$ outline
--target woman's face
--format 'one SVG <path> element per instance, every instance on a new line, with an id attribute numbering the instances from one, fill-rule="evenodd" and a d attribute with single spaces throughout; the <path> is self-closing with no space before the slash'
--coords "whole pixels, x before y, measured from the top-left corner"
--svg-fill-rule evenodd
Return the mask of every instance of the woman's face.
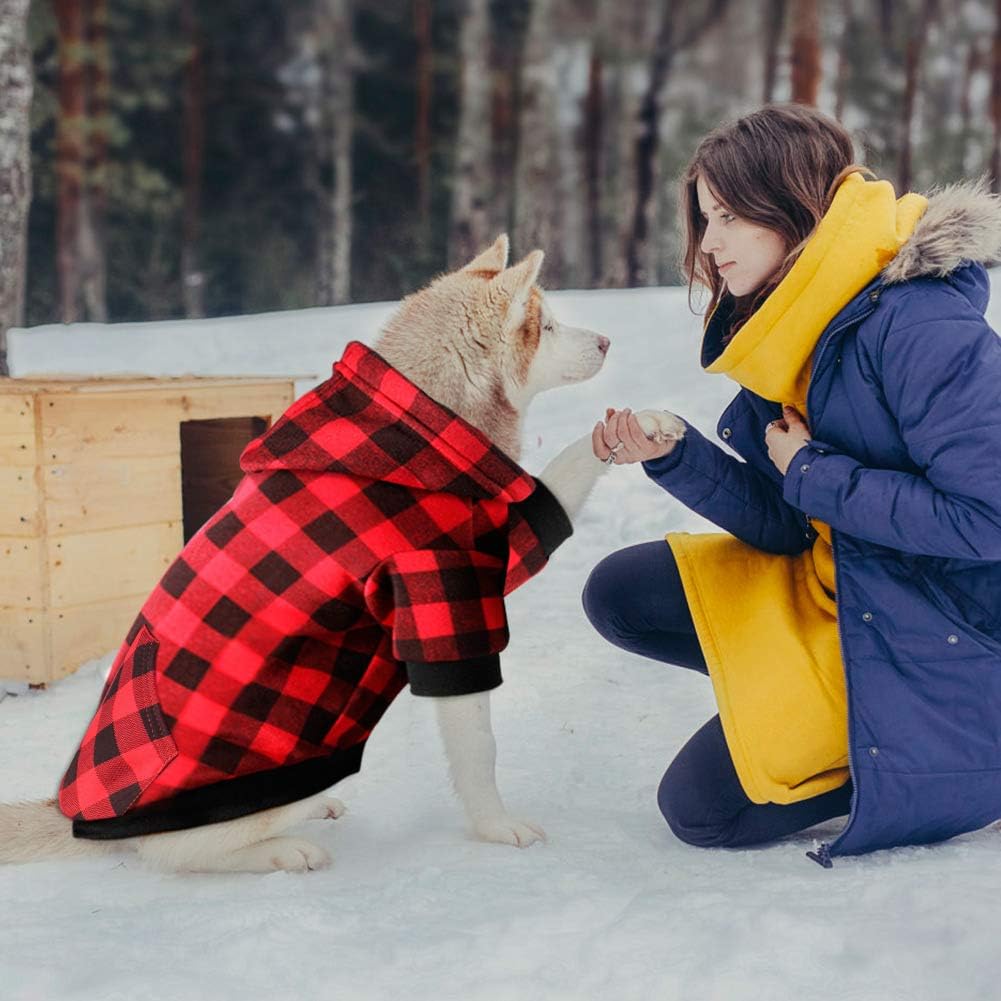
<path id="1" fill-rule="evenodd" d="M 711 256 L 724 281 L 729 292 L 736 297 L 746 296 L 761 287 L 780 266 L 786 255 L 784 240 L 774 231 L 747 221 L 731 213 L 712 192 L 702 176 L 697 178 L 697 193 L 700 211 L 706 222 L 706 228 L 700 245 L 703 252 Z"/>

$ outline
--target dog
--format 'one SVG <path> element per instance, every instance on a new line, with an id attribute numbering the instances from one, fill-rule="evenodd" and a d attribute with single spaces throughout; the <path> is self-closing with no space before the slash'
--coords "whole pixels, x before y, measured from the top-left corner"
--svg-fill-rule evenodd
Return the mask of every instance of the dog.
<path id="1" fill-rule="evenodd" d="M 604 364 L 609 338 L 557 322 L 536 282 L 545 255 L 538 249 L 508 268 L 508 238 L 504 234 L 471 262 L 404 299 L 370 348 L 352 341 L 329 380 L 298 401 L 240 457 L 246 475 L 230 501 L 190 540 L 138 615 L 112 667 L 96 714 L 61 784 L 58 800 L 0 806 L 0 862 L 15 862 L 134 848 L 144 863 L 164 871 L 304 871 L 330 863 L 325 848 L 285 832 L 306 819 L 340 817 L 345 806 L 327 790 L 358 769 L 365 738 L 408 680 L 414 694 L 433 697 L 454 787 L 476 838 L 523 847 L 546 838 L 539 824 L 510 815 L 497 791 L 489 690 L 500 683 L 498 652 L 508 641 L 502 596 L 543 568 L 607 465 L 594 457 L 590 433 L 568 446 L 534 479 L 518 466 L 524 412 L 538 392 L 592 378 Z M 649 438 L 678 440 L 686 425 L 668 412 L 648 410 L 636 415 Z"/>

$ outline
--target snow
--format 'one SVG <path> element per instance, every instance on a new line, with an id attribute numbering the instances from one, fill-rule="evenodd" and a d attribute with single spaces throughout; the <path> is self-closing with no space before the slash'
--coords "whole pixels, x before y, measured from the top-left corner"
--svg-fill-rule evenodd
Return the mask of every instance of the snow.
<path id="1" fill-rule="evenodd" d="M 523 850 L 471 841 L 450 788 L 430 702 L 401 694 L 370 739 L 362 772 L 335 787 L 350 811 L 339 821 L 312 821 L 300 828 L 333 852 L 332 868 L 302 875 L 164 875 L 146 871 L 128 854 L 0 868 L 0 996 L 6 1001 L 47 1001 L 312 999 L 514 1001 L 743 1001 L 812 998 L 874 1001 L 996 998 L 1000 834 L 991 828 L 927 848 L 904 848 L 836 862 L 827 872 L 804 857 L 815 840 L 836 835 L 840 819 L 756 850 L 698 850 L 675 840 L 658 813 L 654 794 L 664 768 L 694 730 L 716 711 L 707 678 L 621 652 L 596 635 L 581 610 L 580 592 L 591 566 L 612 550 L 674 531 L 710 529 L 632 466 L 610 470 L 549 567 L 507 599 L 512 640 L 502 659 L 506 681 L 492 696 L 500 790 L 511 811 L 543 824 L 550 841 Z M 160 324 L 36 328 L 11 334 L 11 367 L 18 377 L 45 372 L 199 374 L 296 374 L 302 390 L 324 377 L 349 338 L 371 343 L 389 303 L 237 318 Z M 699 324 L 680 289 L 550 293 L 560 319 L 606 332 L 613 344 L 604 370 L 591 382 L 541 396 L 529 411 L 522 464 L 536 473 L 564 444 L 589 430 L 607 406 L 668 407 L 710 434 L 735 387 L 698 367 Z M 98 698 L 111 654 L 42 692 L 17 689 L 0 703 L 0 800 L 51 796 Z"/>

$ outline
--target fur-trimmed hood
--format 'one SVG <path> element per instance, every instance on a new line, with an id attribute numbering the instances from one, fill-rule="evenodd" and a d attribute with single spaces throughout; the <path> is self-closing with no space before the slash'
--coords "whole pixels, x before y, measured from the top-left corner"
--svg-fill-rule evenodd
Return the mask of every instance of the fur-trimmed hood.
<path id="1" fill-rule="evenodd" d="M 990 264 L 1001 258 L 1001 196 L 990 192 L 985 177 L 975 181 L 965 181 L 934 189 L 927 194 L 928 205 L 909 238 L 881 274 L 885 284 L 892 284 L 920 277 L 944 277 L 966 262 L 975 261 Z"/>

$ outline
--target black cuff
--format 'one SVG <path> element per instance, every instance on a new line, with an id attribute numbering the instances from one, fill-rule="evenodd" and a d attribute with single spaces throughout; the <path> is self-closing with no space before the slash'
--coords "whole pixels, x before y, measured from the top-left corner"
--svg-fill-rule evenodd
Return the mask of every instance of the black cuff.
<path id="1" fill-rule="evenodd" d="M 513 505 L 521 514 L 539 539 L 547 559 L 573 532 L 573 526 L 565 511 L 551 492 L 541 480 L 535 479 L 535 490 L 524 500 Z"/>
<path id="2" fill-rule="evenodd" d="M 412 693 L 419 696 L 437 697 L 470 694 L 495 688 L 502 683 L 499 653 L 457 661 L 429 662 L 405 662 Z"/>
<path id="3" fill-rule="evenodd" d="M 293 764 L 224 779 L 206 786 L 185 790 L 143 807 L 133 807 L 121 816 L 91 821 L 77 819 L 72 822 L 73 837 L 106 841 L 218 823 L 303 799 L 322 791 L 359 770 L 365 743 L 357 744 Z"/>

